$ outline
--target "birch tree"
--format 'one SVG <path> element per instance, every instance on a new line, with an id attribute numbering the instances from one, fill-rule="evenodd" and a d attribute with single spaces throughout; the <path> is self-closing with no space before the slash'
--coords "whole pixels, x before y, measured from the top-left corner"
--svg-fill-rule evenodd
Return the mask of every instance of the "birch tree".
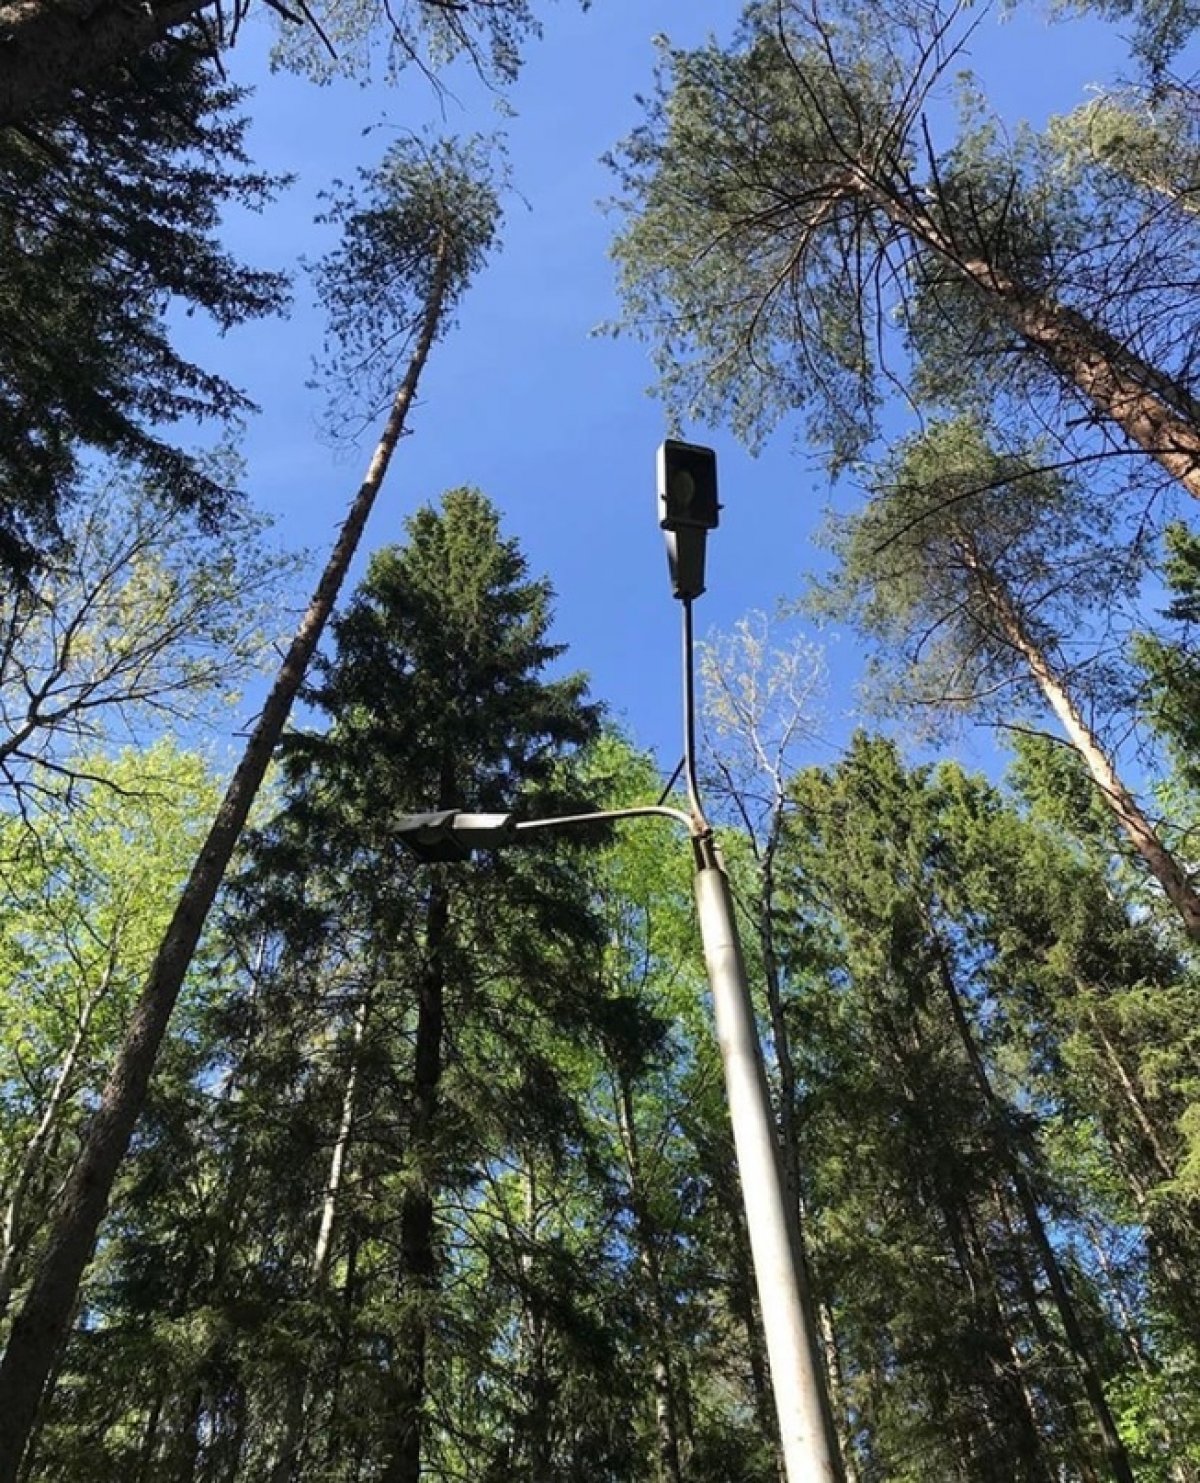
<path id="1" fill-rule="evenodd" d="M 261 667 L 275 631 L 283 582 L 294 572 L 295 561 L 274 551 L 260 524 L 243 516 L 206 535 L 190 518 L 142 484 L 114 479 L 100 481 L 73 508 L 63 547 L 27 582 L 8 585 L 0 597 L 0 782 L 7 812 L 18 814 L 34 829 L 45 824 L 88 781 L 87 760 L 101 749 L 135 745 L 157 728 L 187 729 L 213 719 Z"/>
<path id="2" fill-rule="evenodd" d="M 55 1189 L 66 1171 L 70 1147 L 84 1120 L 86 1102 L 101 1080 L 106 1047 L 117 1039 L 139 981 L 147 968 L 216 791 L 201 761 L 162 743 L 148 749 L 78 761 L 77 806 L 60 827 L 30 850 L 19 819 L 8 817 L 0 828 L 0 854 L 5 860 L 5 908 L 0 943 L 4 1030 L 0 1040 L 0 1076 L 4 1155 L 0 1165 L 0 1325 L 4 1322 L 13 1293 L 21 1290 L 23 1270 L 34 1264 Z"/>

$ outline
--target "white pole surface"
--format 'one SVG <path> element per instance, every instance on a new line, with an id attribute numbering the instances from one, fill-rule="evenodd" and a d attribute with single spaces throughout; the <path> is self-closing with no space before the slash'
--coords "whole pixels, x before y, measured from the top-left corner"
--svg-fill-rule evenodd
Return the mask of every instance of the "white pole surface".
<path id="1" fill-rule="evenodd" d="M 766 1080 L 727 877 L 719 864 L 708 864 L 696 870 L 695 887 L 700 926 L 713 1000 L 735 1146 L 788 1483 L 840 1483 L 842 1473 L 832 1427 L 809 1295 L 800 1253 L 792 1240 Z"/>

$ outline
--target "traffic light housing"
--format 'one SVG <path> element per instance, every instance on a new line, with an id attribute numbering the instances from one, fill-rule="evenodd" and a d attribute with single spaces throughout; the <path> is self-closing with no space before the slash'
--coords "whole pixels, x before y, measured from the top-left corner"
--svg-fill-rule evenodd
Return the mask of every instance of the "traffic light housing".
<path id="1" fill-rule="evenodd" d="M 688 601 L 705 591 L 705 557 L 707 532 L 717 527 L 719 518 L 716 454 L 711 448 L 668 439 L 658 449 L 657 474 L 659 523 L 664 532 L 674 596 Z"/>

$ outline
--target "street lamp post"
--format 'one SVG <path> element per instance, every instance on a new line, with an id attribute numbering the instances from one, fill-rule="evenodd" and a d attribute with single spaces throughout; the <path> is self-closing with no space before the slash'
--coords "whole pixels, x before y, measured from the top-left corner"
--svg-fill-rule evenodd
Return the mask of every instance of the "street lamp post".
<path id="1" fill-rule="evenodd" d="M 405 816 L 396 821 L 396 832 L 422 859 L 448 861 L 467 859 L 473 849 L 504 846 L 531 832 L 645 816 L 667 817 L 689 829 L 695 863 L 695 898 L 725 1079 L 727 1098 L 779 1426 L 787 1483 L 841 1483 L 843 1475 L 817 1340 L 815 1316 L 800 1243 L 798 1213 L 787 1199 L 765 1072 L 728 878 L 701 802 L 695 766 L 695 720 L 692 600 L 704 591 L 705 541 L 719 519 L 715 453 L 705 447 L 667 440 L 658 453 L 658 518 L 665 535 L 673 592 L 683 605 L 684 770 L 689 812 L 659 804 L 547 819 L 517 821 L 512 814 L 474 814 L 453 810 Z"/>
<path id="2" fill-rule="evenodd" d="M 702 806 L 696 769 L 694 655 L 692 603 L 704 591 L 706 534 L 719 524 L 716 454 L 705 447 L 667 440 L 658 453 L 658 513 L 666 542 L 673 592 L 683 606 L 684 771 L 696 868 L 695 897 L 725 1078 L 727 1098 L 788 1483 L 837 1483 L 842 1473 L 800 1237 L 798 1211 L 787 1198 L 770 1098 L 728 878 Z"/>

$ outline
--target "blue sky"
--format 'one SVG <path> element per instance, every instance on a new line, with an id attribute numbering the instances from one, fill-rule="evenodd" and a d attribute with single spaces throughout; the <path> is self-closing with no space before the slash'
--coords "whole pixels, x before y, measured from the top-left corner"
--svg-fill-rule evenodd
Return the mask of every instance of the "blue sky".
<path id="1" fill-rule="evenodd" d="M 433 125 L 455 133 L 505 129 L 518 196 L 510 202 L 504 246 L 463 304 L 459 325 L 438 350 L 423 382 L 421 401 L 368 532 L 369 548 L 401 538 L 404 515 L 453 485 L 474 484 L 498 504 L 536 573 L 549 575 L 558 594 L 556 634 L 637 742 L 653 747 L 668 770 L 679 753 L 678 605 L 671 600 L 654 507 L 654 454 L 667 429 L 664 411 L 646 394 L 652 371 L 640 345 L 592 333 L 617 311 L 608 246 L 616 222 L 600 207 L 615 185 L 599 160 L 640 118 L 635 94 L 649 90 L 656 32 L 683 46 L 730 33 L 740 8 L 727 0 L 598 0 L 586 14 L 568 0 L 542 5 L 545 35 L 531 46 L 506 119 L 473 77 L 455 72 L 442 99 L 415 71 L 392 87 L 341 83 L 323 88 L 267 68 L 270 26 L 252 25 L 229 62 L 232 79 L 253 86 L 251 150 L 259 166 L 296 174 L 296 183 L 267 214 L 229 222 L 230 243 L 248 260 L 278 267 L 321 253 L 329 239 L 312 221 L 321 188 L 380 157 L 391 131 Z M 276 517 L 282 540 L 322 560 L 374 439 L 367 434 L 356 451 L 330 447 L 320 431 L 321 398 L 304 386 L 323 327 L 301 278 L 292 319 L 248 327 L 196 349 L 248 390 L 263 408 L 244 441 L 254 502 Z M 692 427 L 687 434 L 718 449 L 724 506 L 722 527 L 710 538 L 707 594 L 697 603 L 697 632 L 732 625 L 742 614 L 796 593 L 815 559 L 811 537 L 832 494 L 818 462 L 783 429 L 759 458 L 750 458 L 723 430 Z M 1051 26 L 1031 4 L 1004 20 L 988 16 L 974 40 L 970 59 L 1010 124 L 1024 117 L 1036 124 L 1082 100 L 1087 84 L 1112 78 L 1124 51 L 1114 33 L 1093 23 Z M 845 735 L 857 660 L 852 636 L 825 635 L 833 684 L 824 728 L 831 748 Z M 978 762 L 987 748 L 967 743 L 966 760 Z"/>

